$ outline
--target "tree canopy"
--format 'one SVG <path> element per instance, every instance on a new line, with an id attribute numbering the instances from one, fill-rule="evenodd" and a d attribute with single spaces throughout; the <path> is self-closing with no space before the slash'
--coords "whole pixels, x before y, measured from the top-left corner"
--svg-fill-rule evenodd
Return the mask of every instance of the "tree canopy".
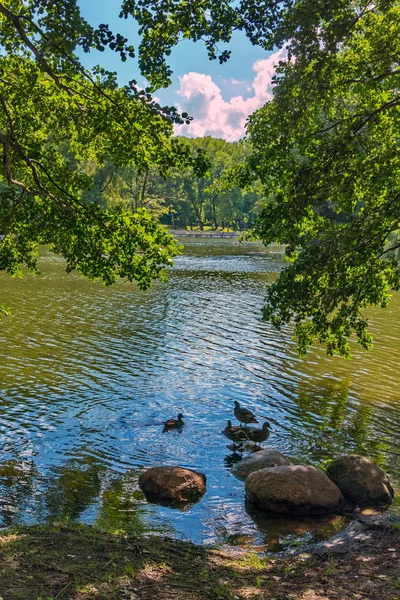
<path id="1" fill-rule="evenodd" d="M 134 81 L 123 87 L 118 86 L 115 75 L 99 67 L 92 72 L 85 70 L 75 53 L 77 49 L 102 48 L 105 42 L 125 59 L 134 52 L 120 35 L 114 36 L 101 27 L 95 31 L 81 16 L 76 1 L 57 2 L 12 0 L 6 4 L 0 2 L 0 140 L 3 157 L 0 179 L 0 233 L 5 236 L 0 245 L 0 268 L 11 274 L 19 274 L 22 264 L 35 272 L 37 244 L 48 243 L 67 260 L 67 270 L 77 269 L 87 277 L 100 278 L 108 285 L 121 276 L 146 290 L 154 278 L 160 277 L 178 249 L 173 239 L 144 209 L 136 211 L 109 210 L 98 203 L 85 201 L 85 194 L 93 185 L 93 179 L 79 166 L 93 159 L 99 164 L 111 163 L 119 167 L 133 165 L 140 173 L 154 165 L 162 175 L 173 167 L 192 167 L 201 171 L 206 165 L 201 157 L 192 157 L 189 146 L 172 137 L 173 123 L 187 121 L 172 109 L 160 107 L 145 90 L 140 90 Z"/>
<path id="2" fill-rule="evenodd" d="M 368 349 L 372 344 L 363 310 L 373 304 L 387 306 L 391 290 L 399 290 L 399 266 L 397 258 L 400 198 L 399 186 L 400 96 L 400 3 L 395 0 L 327 0 L 304 0 L 255 3 L 251 0 L 217 3 L 211 0 L 146 2 L 126 0 L 123 12 L 133 14 L 141 24 L 146 46 L 142 51 L 143 68 L 155 74 L 155 82 L 167 81 L 170 73 L 166 60 L 172 47 L 181 38 L 204 39 L 212 59 L 217 57 L 217 42 L 229 41 L 234 30 L 244 30 L 252 42 L 266 49 L 286 44 L 287 56 L 278 66 L 273 100 L 249 117 L 247 136 L 253 149 L 244 166 L 232 172 L 233 182 L 244 185 L 259 178 L 263 186 L 266 203 L 255 230 L 264 243 L 279 242 L 286 245 L 286 255 L 290 262 L 267 292 L 264 316 L 278 327 L 294 322 L 299 351 L 303 353 L 318 341 L 326 344 L 329 354 L 350 355 L 349 340 L 354 333 L 362 346 Z M 224 50 L 218 57 L 223 61 L 230 57 Z"/>
<path id="3" fill-rule="evenodd" d="M 188 145 L 193 155 L 204 153 L 208 161 L 208 171 L 201 176 L 193 165 L 182 168 L 171 168 L 166 178 L 161 174 L 158 167 L 154 165 L 141 171 L 134 163 L 119 167 L 109 162 L 101 164 L 94 157 L 78 167 L 87 175 L 93 179 L 93 187 L 83 194 L 83 201 L 98 203 L 105 208 L 117 207 L 135 212 L 141 208 L 145 208 L 165 225 L 175 230 L 179 229 L 210 228 L 214 230 L 229 228 L 240 230 L 247 229 L 253 225 L 262 207 L 263 197 L 260 184 L 256 182 L 244 190 L 237 186 L 227 190 L 218 185 L 224 177 L 224 173 L 235 165 L 240 165 L 250 153 L 250 146 L 242 142 L 228 142 L 222 139 L 207 136 L 202 138 L 182 138 L 181 142 Z"/>
<path id="4" fill-rule="evenodd" d="M 250 116 L 246 135 L 253 151 L 244 157 L 242 166 L 231 165 L 230 185 L 245 188 L 259 181 L 266 203 L 255 230 L 263 241 L 285 243 L 289 265 L 267 291 L 264 315 L 278 327 L 294 322 L 301 353 L 320 340 L 331 354 L 349 355 L 349 339 L 355 333 L 360 344 L 369 349 L 371 340 L 363 310 L 372 304 L 387 306 L 391 290 L 400 288 L 397 254 L 399 221 L 400 4 L 398 0 L 222 0 L 123 0 L 120 16 L 137 20 L 142 40 L 137 52 L 141 69 L 151 86 L 141 92 L 134 81 L 122 88 L 117 85 L 115 76 L 99 68 L 88 74 L 76 56 L 77 49 L 112 48 L 124 61 L 136 53 L 123 36 L 111 32 L 105 24 L 93 27 L 81 18 L 77 1 L 53 2 L 46 0 L 13 0 L 0 3 L 0 139 L 3 149 L 3 167 L 1 179 L 0 224 L 6 236 L 0 246 L 0 267 L 15 274 L 23 263 L 34 270 L 37 243 L 48 242 L 67 259 L 67 267 L 111 283 L 121 275 L 145 288 L 159 275 L 177 249 L 173 241 L 145 210 L 110 210 L 91 200 L 94 180 L 82 166 L 94 159 L 99 164 L 133 169 L 141 177 L 155 167 L 162 175 L 178 171 L 204 175 L 209 165 L 204 158 L 204 148 L 172 137 L 172 123 L 188 121 L 190 117 L 154 103 L 149 93 L 170 83 L 171 70 L 167 60 L 174 46 L 183 38 L 205 43 L 211 59 L 229 60 L 229 42 L 234 31 L 243 30 L 252 43 L 268 50 L 285 46 L 287 58 L 278 64 L 273 100 Z M 218 188 L 189 178 L 182 186 L 193 207 L 198 206 L 207 188 L 208 199 Z M 204 217 L 203 204 L 198 220 Z"/>
<path id="5" fill-rule="evenodd" d="M 399 150 L 400 134 L 400 16 L 399 3 L 384 3 L 367 6 L 353 26 L 351 33 L 336 52 L 325 51 L 318 59 L 309 60 L 301 54 L 281 68 L 274 100 L 250 117 L 248 132 L 254 151 L 248 165 L 260 176 L 269 199 L 256 229 L 264 242 L 278 241 L 287 245 L 286 253 L 291 263 L 268 291 L 264 316 L 279 326 L 294 321 L 300 350 L 304 352 L 318 340 L 326 345 L 330 354 L 349 355 L 348 339 L 354 331 L 363 348 L 370 348 L 371 340 L 363 310 L 371 304 L 387 306 L 391 289 L 399 289 L 399 265 L 394 250 L 397 246 L 392 234 L 400 228 Z"/>

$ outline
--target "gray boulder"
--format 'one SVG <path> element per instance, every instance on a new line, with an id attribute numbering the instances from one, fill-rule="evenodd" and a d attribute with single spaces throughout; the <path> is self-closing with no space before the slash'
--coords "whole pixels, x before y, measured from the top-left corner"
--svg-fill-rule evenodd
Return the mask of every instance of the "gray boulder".
<path id="1" fill-rule="evenodd" d="M 206 491 L 206 477 L 204 474 L 184 468 L 173 466 L 160 466 L 151 468 L 143 473 L 139 478 L 139 485 L 143 492 L 152 499 L 161 500 L 173 503 L 181 503 L 194 502 L 204 495 Z"/>
<path id="2" fill-rule="evenodd" d="M 360 506 L 377 506 L 383 507 L 391 504 L 394 497 L 394 490 L 388 475 L 378 466 L 365 457 L 357 455 L 348 455 L 343 457 L 336 459 L 329 464 L 326 471 L 329 477 L 340 489 L 346 498 Z"/>
<path id="3" fill-rule="evenodd" d="M 262 450 L 247 457 L 235 465 L 232 469 L 232 473 L 239 478 L 244 479 L 251 473 L 258 470 L 277 466 L 292 465 L 292 461 L 276 450 Z"/>
<path id="4" fill-rule="evenodd" d="M 247 496 L 249 500 L 267 511 L 286 514 L 327 514 L 342 510 L 344 499 L 340 490 L 327 476 L 323 471 L 312 466 L 297 465 L 281 466 L 259 470 L 248 475 L 245 482 Z"/>

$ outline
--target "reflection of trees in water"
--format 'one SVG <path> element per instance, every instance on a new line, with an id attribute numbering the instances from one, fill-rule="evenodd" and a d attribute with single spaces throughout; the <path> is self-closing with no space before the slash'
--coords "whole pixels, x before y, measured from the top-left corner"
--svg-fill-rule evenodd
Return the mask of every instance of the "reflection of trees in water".
<path id="1" fill-rule="evenodd" d="M 96 524 L 110 531 L 123 531 L 131 535 L 138 535 L 146 532 L 173 533 L 174 529 L 170 526 L 158 524 L 154 523 L 151 518 L 147 520 L 145 518 L 146 514 L 152 513 L 152 509 L 145 499 L 144 495 L 140 490 L 138 484 L 139 472 L 135 470 L 131 470 L 122 477 L 112 479 L 103 492 L 100 501 L 98 516 L 96 520 Z"/>
<path id="2" fill-rule="evenodd" d="M 86 454 L 72 458 L 62 465 L 56 467 L 45 491 L 45 502 L 50 518 L 59 520 L 72 519 L 78 519 L 87 508 L 94 503 L 99 496 L 102 485 L 102 478 L 106 470 L 105 466 L 93 457 Z"/>
<path id="3" fill-rule="evenodd" d="M 123 530 L 131 534 L 139 534 L 148 531 L 148 529 L 141 519 L 140 510 L 140 505 L 143 501 L 143 494 L 138 488 L 138 483 L 139 473 L 133 472 L 129 472 L 122 478 L 112 480 L 102 494 L 100 501 L 99 513 L 95 523 L 109 530 Z"/>
<path id="4" fill-rule="evenodd" d="M 149 531 L 158 531 L 162 533 L 173 533 L 173 528 L 167 525 L 159 524 L 155 525 L 151 517 L 154 509 L 146 501 L 138 485 L 139 471 L 131 471 L 120 477 L 115 477 L 106 466 L 97 459 L 80 449 L 80 453 L 58 466 L 46 477 L 40 476 L 34 462 L 26 462 L 15 460 L 0 462 L 0 513 L 1 525 L 9 526 L 18 521 L 18 513 L 28 513 L 36 494 L 38 503 L 35 507 L 35 517 L 41 520 L 48 519 L 52 521 L 79 520 L 87 509 L 93 506 L 97 516 L 96 523 L 105 529 L 113 531 L 122 530 L 134 536 Z"/>
<path id="5" fill-rule="evenodd" d="M 297 434 L 296 444 L 301 454 L 313 461 L 320 462 L 334 457 L 340 454 L 357 453 L 367 455 L 383 466 L 386 462 L 385 451 L 388 447 L 389 441 L 387 436 L 377 435 L 374 425 L 377 419 L 376 410 L 370 405 L 360 403 L 349 397 L 350 383 L 347 379 L 336 382 L 327 382 L 325 386 L 312 384 L 312 389 L 308 382 L 304 381 L 299 384 L 298 393 L 294 399 L 297 408 L 296 415 L 296 428 L 292 433 Z"/>
<path id="6" fill-rule="evenodd" d="M 9 526 L 18 521 L 18 513 L 26 509 L 29 505 L 34 491 L 35 481 L 37 477 L 37 471 L 33 461 L 27 462 L 15 459 L 11 459 L 0 463 L 0 506 L 1 524 L 4 526 Z"/>
<path id="7" fill-rule="evenodd" d="M 145 513 L 151 511 L 138 485 L 139 472 L 133 470 L 120 477 L 113 477 L 109 470 L 96 459 L 86 454 L 69 460 L 61 466 L 57 467 L 45 493 L 46 503 L 49 518 L 60 520 L 72 519 L 77 521 L 90 506 L 96 505 L 96 524 L 110 531 L 125 531 L 132 535 L 138 535 L 145 532 L 156 529 L 150 519 L 148 525 L 144 519 Z M 169 528 L 160 526 L 158 531 L 167 533 L 173 531 Z"/>
<path id="8" fill-rule="evenodd" d="M 114 531 L 123 530 L 130 534 L 135 535 L 143 533 L 151 529 L 143 522 L 140 509 L 143 502 L 144 497 L 142 493 L 138 488 L 138 483 L 139 473 L 135 471 L 126 474 L 123 478 L 113 479 L 102 494 L 100 501 L 99 512 L 96 523 L 105 529 Z"/>

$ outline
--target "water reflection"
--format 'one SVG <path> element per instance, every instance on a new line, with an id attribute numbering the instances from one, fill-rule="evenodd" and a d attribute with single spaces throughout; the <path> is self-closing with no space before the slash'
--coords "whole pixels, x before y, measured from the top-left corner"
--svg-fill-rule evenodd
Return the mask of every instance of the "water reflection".
<path id="1" fill-rule="evenodd" d="M 146 503 L 145 495 L 140 491 L 138 484 L 139 472 L 133 470 L 119 478 L 114 478 L 109 481 L 101 496 L 99 503 L 99 510 L 96 519 L 96 524 L 108 530 L 115 531 L 123 531 L 130 535 L 139 535 L 148 532 L 152 532 L 163 533 L 172 535 L 174 531 L 172 527 L 167 525 L 161 526 L 155 529 L 152 525 L 151 521 L 146 521 L 143 517 L 143 507 Z"/>
<path id="2" fill-rule="evenodd" d="M 50 516 L 51 520 L 63 521 L 68 520 L 78 520 L 83 514 L 99 497 L 102 484 L 102 479 L 106 469 L 97 459 L 85 453 L 83 448 L 82 455 L 68 460 L 54 469 L 47 483 L 44 496 L 45 500 L 46 511 Z"/>
<path id="3" fill-rule="evenodd" d="M 0 509 L 1 521 L 4 526 L 10 526 L 15 523 L 20 521 L 19 514 L 29 510 L 30 500 L 35 493 L 35 481 L 38 475 L 38 472 L 33 461 L 21 461 L 16 459 L 12 459 L 0 463 Z"/>
<path id="4" fill-rule="evenodd" d="M 265 445 L 287 454 L 294 460 L 318 465 L 341 453 L 358 452 L 377 460 L 400 485 L 400 400 L 398 366 L 400 359 L 400 295 L 395 295 L 388 311 L 371 311 L 376 346 L 372 354 L 360 354 L 356 347 L 354 362 L 330 358 L 317 348 L 304 360 L 298 359 L 289 331 L 277 332 L 259 318 L 266 287 L 282 266 L 281 256 L 251 244 L 236 247 L 231 240 L 190 240 L 165 286 L 158 283 L 148 295 L 122 282 L 108 289 L 72 274 L 66 276 L 62 261 L 45 252 L 41 260 L 42 276 L 12 280 L 0 273 L 0 302 L 10 307 L 14 316 L 2 322 L 0 333 L 0 457 L 0 522 L 77 519 L 131 532 L 156 531 L 207 543 L 247 540 L 257 544 L 272 543 L 290 534 L 291 525 L 261 520 L 245 511 L 243 483 L 232 476 L 230 469 L 242 456 L 228 451 L 222 429 L 233 416 L 234 399 L 271 423 L 271 436 Z M 206 473 L 208 494 L 186 513 L 147 503 L 138 488 L 136 479 L 144 467 L 173 463 Z M 163 421 L 181 411 L 186 416 L 183 431 L 162 434 Z M 294 532 L 294 536 L 319 536 L 318 529 Z"/>
<path id="5" fill-rule="evenodd" d="M 313 385 L 311 390 L 308 380 L 300 380 L 294 402 L 297 408 L 296 415 L 296 421 L 301 423 L 296 444 L 297 448 L 297 454 L 308 458 L 311 462 L 320 463 L 340 455 L 351 453 L 366 455 L 383 467 L 386 461 L 385 450 L 389 449 L 387 436 L 377 437 L 375 432 L 376 424 L 376 413 L 371 405 L 355 403 L 350 393 L 351 385 L 349 379 L 332 382 L 326 382 L 325 387 Z M 310 430 L 315 434 L 310 440 Z"/>
<path id="6" fill-rule="evenodd" d="M 224 462 L 225 466 L 229 469 L 242 460 L 243 456 L 243 454 L 235 451 L 229 454 L 224 457 Z"/>
<path id="7" fill-rule="evenodd" d="M 346 521 L 346 517 L 340 515 L 318 516 L 309 517 L 304 516 L 291 519 L 286 516 L 274 517 L 272 518 L 265 513 L 259 510 L 247 500 L 245 504 L 246 511 L 250 517 L 256 524 L 258 530 L 264 534 L 264 542 L 267 548 L 272 551 L 280 551 L 289 546 L 295 546 L 307 542 L 324 540 L 333 535 L 345 525 Z"/>

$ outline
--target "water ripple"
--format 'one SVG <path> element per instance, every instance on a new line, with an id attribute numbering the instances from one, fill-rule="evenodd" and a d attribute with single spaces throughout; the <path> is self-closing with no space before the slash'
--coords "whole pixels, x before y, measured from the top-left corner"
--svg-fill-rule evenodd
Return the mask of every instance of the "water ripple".
<path id="1" fill-rule="evenodd" d="M 232 465 L 239 457 L 228 452 L 221 430 L 232 415 L 233 400 L 238 400 L 272 423 L 272 432 L 268 445 L 314 465 L 341 453 L 362 452 L 381 462 L 399 484 L 400 446 L 400 398 L 398 373 L 400 325 L 400 295 L 396 295 L 386 312 L 370 311 L 377 345 L 369 356 L 356 349 L 354 362 L 329 358 L 320 350 L 313 351 L 305 361 L 298 358 L 289 331 L 278 332 L 259 318 L 265 290 L 283 264 L 280 254 L 268 253 L 251 244 L 238 247 L 228 240 L 191 241 L 176 262 L 167 285 L 156 284 L 148 295 L 122 282 L 110 288 L 88 282 L 74 274 L 65 275 L 62 261 L 45 252 L 42 261 L 42 276 L 13 280 L 0 276 L 2 291 L 14 316 L 4 321 L 0 336 L 0 448 L 4 459 L 0 466 L 0 516 L 5 524 L 69 517 L 137 531 L 160 531 L 206 543 L 247 539 L 252 543 L 276 544 L 283 535 L 299 531 L 299 524 L 282 522 L 280 531 L 276 524 L 246 509 L 242 484 L 229 473 Z M 141 469 L 154 464 L 175 464 L 204 471 L 208 478 L 208 493 L 201 502 L 185 513 L 146 503 L 136 484 Z M 162 421 L 183 411 L 186 425 L 182 432 L 162 433 Z M 314 528 L 308 524 L 302 535 Z"/>

